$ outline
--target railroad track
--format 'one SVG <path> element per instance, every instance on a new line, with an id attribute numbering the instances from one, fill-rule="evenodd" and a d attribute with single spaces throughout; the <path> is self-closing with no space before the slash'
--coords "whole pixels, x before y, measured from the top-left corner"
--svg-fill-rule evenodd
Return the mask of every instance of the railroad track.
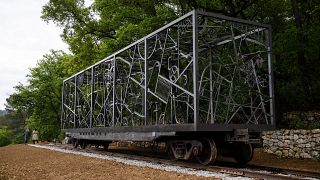
<path id="1" fill-rule="evenodd" d="M 194 169 L 197 170 L 203 170 L 217 173 L 221 173 L 228 174 L 232 176 L 236 176 L 247 177 L 255 179 L 277 179 L 281 180 L 294 179 L 320 179 L 320 173 L 316 173 L 312 172 L 291 170 L 277 168 L 267 167 L 260 166 L 248 165 L 244 168 L 240 167 L 233 163 L 218 162 L 214 165 L 205 166 L 195 162 L 191 161 L 175 161 L 169 160 L 165 153 L 163 151 L 159 151 L 156 153 L 147 149 L 138 149 L 134 148 L 132 149 L 124 147 L 119 148 L 112 145 L 108 152 L 93 147 L 84 149 L 74 148 L 69 145 L 56 144 L 52 146 L 62 149 L 82 152 L 91 153 L 102 155 L 107 155 L 111 156 L 124 158 L 141 161 L 151 162 L 164 165 L 171 165 Z M 48 145 L 42 145 L 45 146 L 50 146 Z"/>

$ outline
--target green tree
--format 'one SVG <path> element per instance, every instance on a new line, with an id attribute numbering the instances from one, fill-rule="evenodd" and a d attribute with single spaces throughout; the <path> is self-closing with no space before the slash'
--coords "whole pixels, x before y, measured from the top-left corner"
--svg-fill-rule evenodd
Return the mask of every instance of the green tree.
<path id="1" fill-rule="evenodd" d="M 23 138 L 24 119 L 21 113 L 15 112 L 10 112 L 2 116 L 0 116 L 0 131 L 3 133 L 0 133 L 1 134 L 2 134 L 0 138 L 0 145 L 2 140 L 3 143 L 1 144 L 13 143 L 22 143 L 23 139 Z"/>
<path id="2" fill-rule="evenodd" d="M 62 39 L 69 44 L 71 52 L 74 54 L 75 61 L 84 68 L 93 63 L 104 58 L 119 49 L 122 48 L 156 29 L 178 16 L 176 14 L 170 5 L 164 1 L 142 0 L 135 1 L 117 0 L 103 1 L 105 0 L 95 0 L 90 6 L 86 6 L 83 0 L 52 0 L 43 7 L 42 18 L 46 21 L 52 21 L 64 29 L 63 30 Z"/>
<path id="3" fill-rule="evenodd" d="M 58 136 L 60 132 L 60 124 L 61 88 L 63 79 L 67 77 L 68 73 L 73 73 L 75 72 L 70 72 L 68 67 L 71 67 L 70 60 L 74 60 L 70 56 L 60 51 L 51 51 L 51 54 L 46 55 L 38 62 L 37 67 L 31 69 L 28 81 L 28 85 L 21 85 L 16 86 L 16 92 L 9 97 L 8 104 L 17 109 L 18 112 L 26 114 L 26 123 L 28 127 L 32 129 L 37 128 L 40 133 L 40 138 L 44 140 L 49 140 Z"/>
<path id="4" fill-rule="evenodd" d="M 11 133 L 6 129 L 2 128 L 0 128 L 0 147 L 5 146 L 11 143 L 11 141 L 9 137 Z"/>

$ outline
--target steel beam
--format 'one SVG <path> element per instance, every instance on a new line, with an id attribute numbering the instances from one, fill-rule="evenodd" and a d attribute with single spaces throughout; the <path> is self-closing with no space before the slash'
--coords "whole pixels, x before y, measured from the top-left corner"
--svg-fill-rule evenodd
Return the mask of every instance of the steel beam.
<path id="1" fill-rule="evenodd" d="M 77 76 L 75 76 L 74 79 L 74 108 L 73 106 L 74 110 L 74 128 L 76 128 L 76 123 L 77 119 L 76 118 L 76 114 L 77 100 Z"/>
<path id="2" fill-rule="evenodd" d="M 113 57 L 112 60 L 113 58 L 112 64 L 113 62 L 113 94 L 112 99 L 113 97 L 112 114 L 112 126 L 115 126 L 116 112 L 116 102 L 115 104 L 116 98 L 116 93 L 115 95 L 116 91 L 116 68 L 117 70 L 116 65 L 116 58 L 114 55 Z"/>
<path id="3" fill-rule="evenodd" d="M 275 105 L 274 88 L 274 77 L 272 67 L 272 30 L 271 25 L 268 30 L 268 71 L 269 83 L 269 87 L 270 105 L 271 123 L 274 127 L 276 126 L 276 122 L 275 117 L 276 119 L 275 112 Z"/>
<path id="4" fill-rule="evenodd" d="M 148 94 L 148 80 L 149 82 L 148 73 L 148 61 L 147 63 L 148 55 L 148 46 L 147 39 L 145 39 L 144 42 L 144 72 L 145 70 L 144 75 L 144 97 L 143 102 L 144 100 L 143 104 L 144 110 L 143 108 L 144 114 L 144 123 L 145 127 L 147 125 L 148 117 L 148 98 L 147 100 Z"/>
<path id="5" fill-rule="evenodd" d="M 94 91 L 95 81 L 94 79 L 95 75 L 94 66 L 92 66 L 91 69 L 91 84 L 90 82 L 91 87 L 90 90 L 91 88 L 90 105 L 90 118 L 89 127 L 92 128 L 93 126 L 93 110 L 94 106 L 93 108 L 94 104 Z"/>
<path id="6" fill-rule="evenodd" d="M 64 97 L 65 91 L 64 93 L 65 87 L 65 82 L 63 82 L 62 88 L 61 93 L 62 91 L 61 98 L 61 103 L 62 101 L 61 106 L 61 129 L 64 129 L 65 120 L 64 117 L 64 113 L 65 115 L 64 110 L 64 101 L 65 103 Z"/>
<path id="7" fill-rule="evenodd" d="M 199 123 L 199 91 L 198 72 L 198 11 L 196 10 L 194 10 L 192 16 L 192 21 L 193 27 L 192 31 L 193 35 L 193 88 L 194 114 L 194 131 L 197 131 L 197 127 Z"/>

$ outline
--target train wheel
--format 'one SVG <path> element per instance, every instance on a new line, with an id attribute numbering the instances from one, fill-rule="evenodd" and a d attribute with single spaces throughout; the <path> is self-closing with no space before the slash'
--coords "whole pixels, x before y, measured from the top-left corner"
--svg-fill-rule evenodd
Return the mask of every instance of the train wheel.
<path id="1" fill-rule="evenodd" d="M 236 145 L 234 154 L 234 158 L 239 165 L 246 165 L 252 159 L 254 150 L 251 144 L 239 143 L 237 144 Z"/>
<path id="2" fill-rule="evenodd" d="M 204 138 L 199 141 L 202 143 L 202 149 L 200 153 L 196 157 L 197 161 L 204 165 L 207 165 L 214 162 L 216 160 L 217 154 L 217 150 L 215 142 L 210 138 Z"/>
<path id="3" fill-rule="evenodd" d="M 100 145 L 100 143 L 99 145 L 98 143 L 94 145 L 96 149 L 99 149 Z"/>
<path id="4" fill-rule="evenodd" d="M 103 145 L 104 150 L 107 151 L 109 150 L 109 144 L 112 142 L 104 142 Z"/>
<path id="5" fill-rule="evenodd" d="M 81 149 L 86 149 L 87 145 L 88 145 L 87 142 L 88 141 L 83 140 L 81 142 L 80 140 L 80 145 Z"/>
<path id="6" fill-rule="evenodd" d="M 174 156 L 174 154 L 172 144 L 170 144 L 167 151 L 169 157 L 171 161 L 172 159 L 174 161 L 178 159 Z"/>
<path id="7" fill-rule="evenodd" d="M 78 147 L 79 143 L 78 139 L 73 139 L 72 142 L 73 147 L 76 148 Z"/>

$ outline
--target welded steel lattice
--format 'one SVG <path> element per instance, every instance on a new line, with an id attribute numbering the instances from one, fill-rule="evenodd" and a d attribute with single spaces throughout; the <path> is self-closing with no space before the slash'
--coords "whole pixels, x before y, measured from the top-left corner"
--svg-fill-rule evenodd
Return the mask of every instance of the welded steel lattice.
<path id="1" fill-rule="evenodd" d="M 193 11 L 88 68 L 65 80 L 63 85 L 62 112 L 62 128 L 120 127 L 125 126 L 135 127 L 140 126 L 196 124 L 194 125 L 205 124 L 211 125 L 218 124 L 251 124 L 256 125 L 260 124 L 269 125 L 273 124 L 273 89 L 271 65 L 271 35 L 269 26 L 226 17 L 210 13 Z"/>

